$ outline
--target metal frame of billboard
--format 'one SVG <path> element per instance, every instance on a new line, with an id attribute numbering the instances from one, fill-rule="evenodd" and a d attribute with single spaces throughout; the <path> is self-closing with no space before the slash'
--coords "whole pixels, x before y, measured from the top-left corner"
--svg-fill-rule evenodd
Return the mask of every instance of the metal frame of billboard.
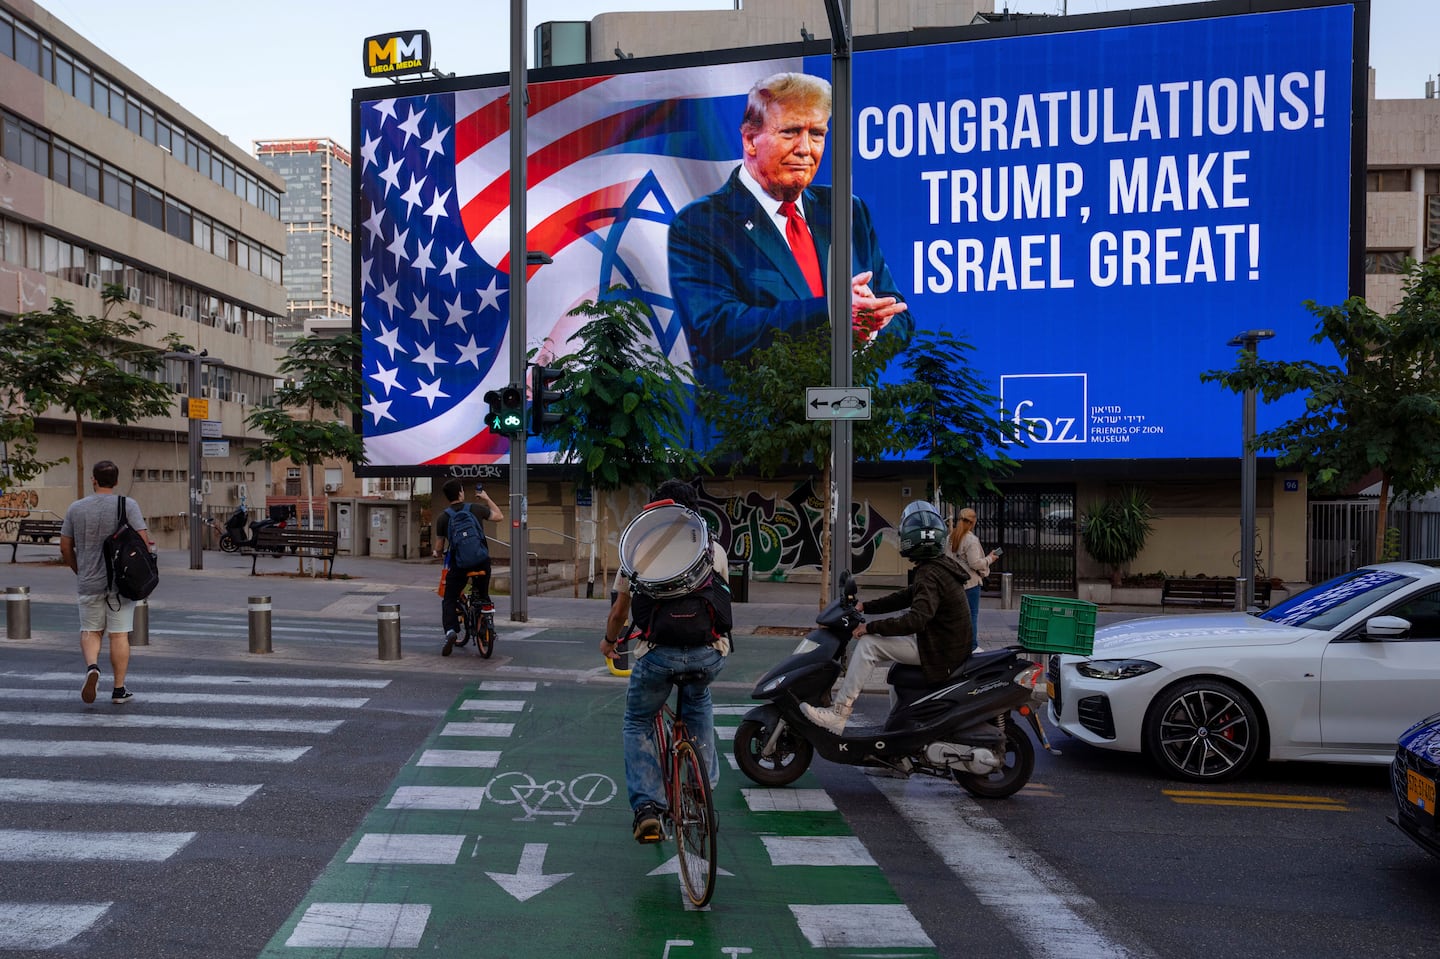
<path id="1" fill-rule="evenodd" d="M 1365 282 L 1363 263 L 1369 31 L 1370 0 L 1216 0 L 1212 2 L 1040 19 L 1030 18 L 853 38 L 855 53 L 998 39 L 1071 34 L 1112 28 L 1214 20 L 1249 14 L 1339 8 L 1353 10 L 1350 122 L 1348 276 L 1348 295 L 1363 293 Z M 644 73 L 787 58 L 812 58 L 830 55 L 828 39 L 648 58 L 619 60 L 529 70 L 528 84 Z M 1191 472 L 1224 474 L 1225 465 L 1238 457 L 1166 457 L 1123 459 L 1087 458 L 1024 460 L 1024 476 L 1041 480 L 1060 475 L 1113 475 L 1117 470 L 1136 477 L 1166 472 L 1182 461 Z M 437 94 L 506 85 L 508 74 L 496 73 L 355 88 L 352 95 L 351 124 L 352 155 L 362 156 L 361 105 L 367 102 L 402 96 Z M 503 474 L 508 454 L 495 463 L 456 467 L 408 465 L 358 467 L 357 476 L 483 474 L 497 468 Z M 361 332 L 363 293 L 362 256 L 363 230 L 356 229 L 360 241 L 352 245 L 352 295 L 357 305 L 352 326 L 358 336 Z M 571 468 L 564 464 L 537 463 L 532 459 L 529 467 L 543 475 L 556 475 Z M 352 202 L 357 222 L 362 216 L 361 196 L 362 176 L 352 177 Z M 902 461 L 856 467 L 860 475 L 892 469 Z M 356 432 L 363 432 L 364 412 L 354 419 Z"/>

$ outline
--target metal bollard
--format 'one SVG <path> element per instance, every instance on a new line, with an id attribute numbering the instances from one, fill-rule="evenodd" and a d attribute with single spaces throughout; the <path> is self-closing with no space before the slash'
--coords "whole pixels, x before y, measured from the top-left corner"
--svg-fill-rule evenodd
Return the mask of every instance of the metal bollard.
<path id="1" fill-rule="evenodd" d="M 379 659 L 383 661 L 398 660 L 402 658 L 400 604 L 378 604 L 377 609 L 377 638 Z"/>
<path id="2" fill-rule="evenodd" d="M 130 646 L 150 646 L 148 633 L 149 625 L 149 614 L 148 599 L 141 599 L 134 602 L 132 629 L 129 640 Z"/>
<path id="3" fill-rule="evenodd" d="M 250 596 L 249 601 L 249 653 L 267 654 L 272 652 L 271 635 L 271 627 L 272 605 L 270 596 Z"/>
<path id="4" fill-rule="evenodd" d="M 1248 591 L 1247 586 L 1248 580 L 1243 577 L 1235 577 L 1235 587 L 1234 610 L 1241 612 L 1246 611 L 1248 607 L 1247 598 Z"/>
<path id="5" fill-rule="evenodd" d="M 1003 572 L 1000 574 L 1001 582 L 1001 608 L 1005 610 L 1010 610 L 1015 608 L 1015 601 L 1013 587 L 1013 573 L 1009 572 Z"/>
<path id="6" fill-rule="evenodd" d="M 6 607 L 7 639 L 31 639 L 29 595 L 30 586 L 19 586 L 6 588 Z"/>

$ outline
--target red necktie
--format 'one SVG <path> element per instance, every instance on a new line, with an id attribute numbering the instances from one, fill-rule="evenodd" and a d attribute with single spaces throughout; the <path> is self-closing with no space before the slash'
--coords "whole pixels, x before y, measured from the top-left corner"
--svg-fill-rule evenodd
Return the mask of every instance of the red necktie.
<path id="1" fill-rule="evenodd" d="M 824 296 L 822 277 L 813 238 L 804 219 L 800 215 L 793 202 L 785 200 L 780 206 L 780 212 L 786 219 L 786 235 L 787 241 L 806 280 L 813 296 Z"/>

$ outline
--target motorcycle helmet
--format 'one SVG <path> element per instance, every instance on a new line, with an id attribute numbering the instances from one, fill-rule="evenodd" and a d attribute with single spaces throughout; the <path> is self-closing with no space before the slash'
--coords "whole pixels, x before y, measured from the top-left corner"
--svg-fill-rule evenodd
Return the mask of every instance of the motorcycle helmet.
<path id="1" fill-rule="evenodd" d="M 903 510 L 898 530 L 900 537 L 900 555 L 916 562 L 934 559 L 943 553 L 947 527 L 939 511 L 930 503 L 923 501 L 914 501 Z"/>

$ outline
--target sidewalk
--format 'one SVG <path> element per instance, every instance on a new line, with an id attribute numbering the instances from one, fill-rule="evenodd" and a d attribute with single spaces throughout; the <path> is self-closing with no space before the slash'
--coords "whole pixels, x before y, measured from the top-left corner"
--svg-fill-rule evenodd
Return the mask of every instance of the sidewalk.
<path id="1" fill-rule="evenodd" d="M 251 596 L 268 596 L 276 609 L 290 614 L 374 616 L 376 603 L 399 603 L 407 616 L 438 616 L 439 599 L 436 592 L 440 571 L 439 560 L 406 560 L 343 556 L 336 559 L 333 580 L 324 578 L 324 563 L 313 564 L 318 576 L 298 576 L 299 562 L 295 557 L 261 557 L 256 565 L 258 576 L 250 576 L 252 557 L 211 551 L 203 553 L 203 570 L 191 570 L 189 550 L 161 549 L 159 554 L 161 583 L 150 601 L 152 607 L 165 605 L 190 609 L 245 609 Z M 736 626 L 741 632 L 805 630 L 812 626 L 819 608 L 820 588 L 814 583 L 775 582 L 767 579 L 749 582 L 749 602 L 734 604 Z M 595 598 L 584 598 L 586 583 L 580 583 L 578 599 L 571 584 L 527 597 L 527 624 L 601 630 L 608 609 L 609 583 L 601 584 L 596 575 Z M 74 575 L 58 562 L 57 548 L 20 546 L 17 564 L 0 563 L 0 587 L 29 586 L 32 600 L 57 602 L 74 600 Z M 1004 646 L 1015 642 L 1019 611 L 999 609 L 997 599 L 982 599 L 980 639 L 982 646 Z M 1151 607 L 1126 608 L 1102 606 L 1098 621 L 1102 623 L 1161 612 Z M 510 596 L 496 594 L 497 620 L 511 620 Z M 881 590 L 865 589 L 862 595 L 879 595 Z"/>

